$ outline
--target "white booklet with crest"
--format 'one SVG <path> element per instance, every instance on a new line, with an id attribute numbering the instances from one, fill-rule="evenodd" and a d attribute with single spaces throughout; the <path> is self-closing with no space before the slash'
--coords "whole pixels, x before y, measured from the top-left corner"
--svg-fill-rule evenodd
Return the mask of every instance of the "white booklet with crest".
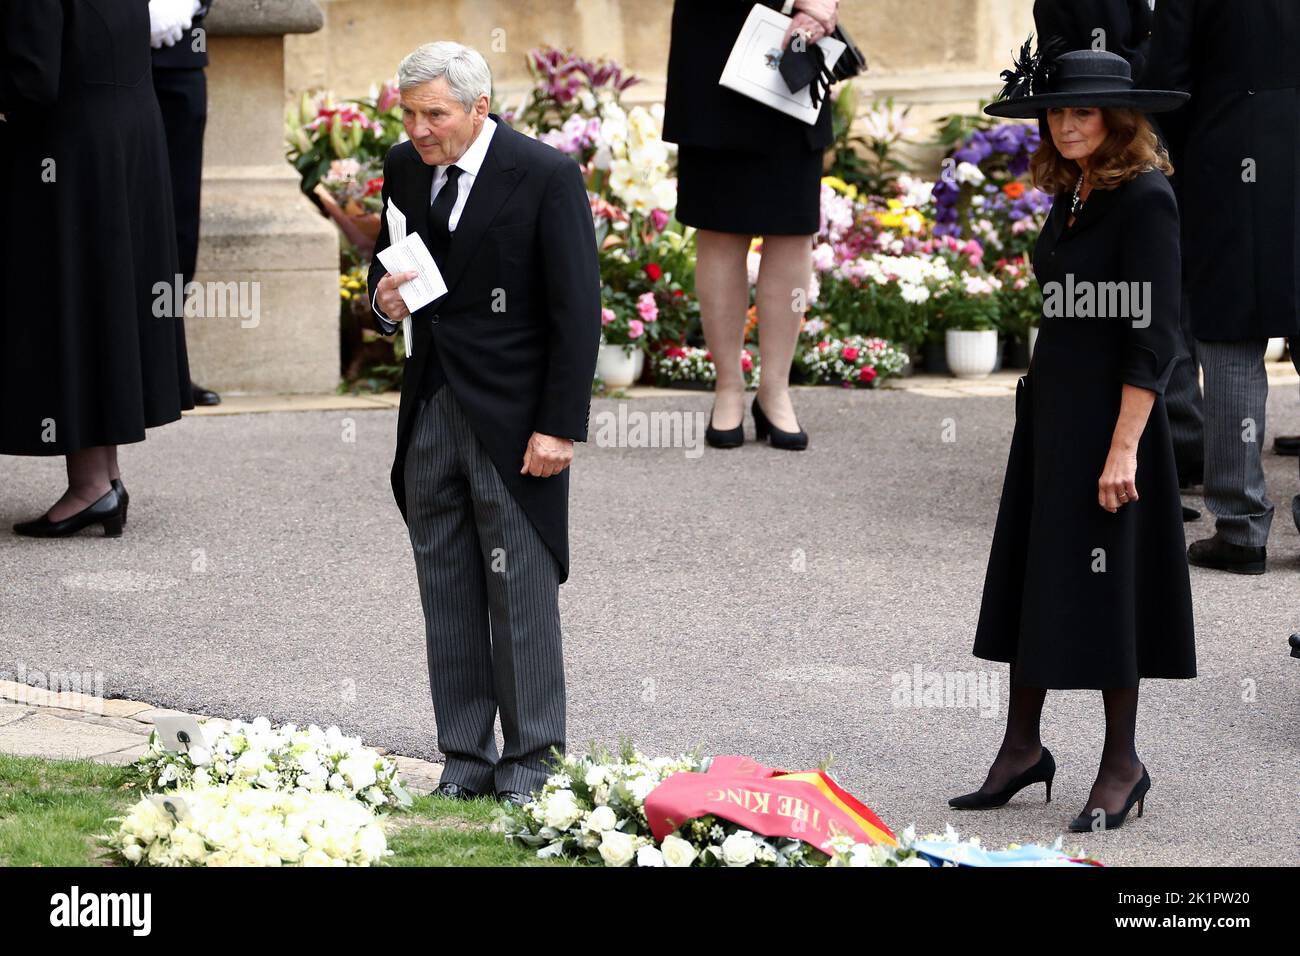
<path id="1" fill-rule="evenodd" d="M 815 123 L 822 107 L 812 105 L 811 86 L 792 94 L 778 68 L 782 52 L 782 39 L 792 19 L 775 10 L 757 3 L 751 10 L 732 49 L 719 81 L 721 85 L 795 117 L 810 125 Z M 824 54 L 827 70 L 832 67 L 846 47 L 843 42 L 828 36 L 815 41 Z"/>
<path id="2" fill-rule="evenodd" d="M 413 352 L 412 315 L 420 308 L 445 294 L 448 290 L 440 271 L 418 233 L 407 233 L 406 217 L 390 199 L 386 213 L 389 230 L 390 245 L 376 255 L 388 273 L 417 272 L 417 276 L 397 288 L 409 313 L 403 320 L 403 338 L 407 358 Z"/>

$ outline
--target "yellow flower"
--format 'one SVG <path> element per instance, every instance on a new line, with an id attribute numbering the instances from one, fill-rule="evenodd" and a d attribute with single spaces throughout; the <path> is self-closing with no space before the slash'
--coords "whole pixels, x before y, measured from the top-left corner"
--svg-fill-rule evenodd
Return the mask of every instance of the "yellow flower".
<path id="1" fill-rule="evenodd" d="M 852 200 L 858 199 L 858 191 L 857 187 L 846 183 L 842 178 L 834 176 L 826 176 L 822 178 L 821 183 L 846 196 Z"/>

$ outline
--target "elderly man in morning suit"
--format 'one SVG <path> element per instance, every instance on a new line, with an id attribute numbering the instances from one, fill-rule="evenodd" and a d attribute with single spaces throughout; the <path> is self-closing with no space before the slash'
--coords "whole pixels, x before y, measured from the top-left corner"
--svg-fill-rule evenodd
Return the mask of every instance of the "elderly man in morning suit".
<path id="1" fill-rule="evenodd" d="M 389 246 L 388 211 L 395 205 L 429 248 L 449 290 L 412 315 L 412 349 L 403 381 L 392 486 L 413 546 L 426 625 L 427 658 L 440 748 L 447 759 L 439 794 L 459 798 L 492 795 L 520 803 L 545 782 L 551 751 L 565 747 L 565 697 L 557 587 L 568 577 L 567 511 L 568 471 L 575 441 L 585 441 L 600 327 L 600 286 L 595 235 L 583 176 L 573 159 L 511 129 L 489 110 L 492 76 L 481 54 L 457 43 L 439 42 L 417 48 L 399 66 L 400 103 L 409 140 L 392 148 L 384 161 L 384 220 L 375 251 Z M 412 274 L 388 275 L 376 257 L 368 279 L 379 327 L 389 335 L 408 314 L 398 289 Z M 499 754 L 493 726 L 499 712 L 504 746 Z"/>

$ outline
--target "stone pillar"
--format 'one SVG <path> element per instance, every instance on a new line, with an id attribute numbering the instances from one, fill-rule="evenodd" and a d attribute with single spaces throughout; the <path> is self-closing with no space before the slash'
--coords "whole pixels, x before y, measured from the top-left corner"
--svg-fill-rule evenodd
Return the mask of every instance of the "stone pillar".
<path id="1" fill-rule="evenodd" d="M 284 157 L 284 35 L 317 31 L 324 19 L 314 0 L 221 0 L 208 18 L 209 116 L 206 137 L 199 255 L 195 280 L 207 291 L 238 282 L 243 303 L 258 306 L 254 316 L 210 314 L 186 319 L 191 369 L 196 380 L 219 391 L 250 393 L 334 392 L 340 378 L 338 281 L 339 241 L 336 229 L 300 191 L 298 174 Z"/>

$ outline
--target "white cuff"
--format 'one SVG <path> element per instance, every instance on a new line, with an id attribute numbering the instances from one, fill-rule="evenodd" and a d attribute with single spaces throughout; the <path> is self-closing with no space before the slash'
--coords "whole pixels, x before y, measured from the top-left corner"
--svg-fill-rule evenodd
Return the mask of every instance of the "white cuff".
<path id="1" fill-rule="evenodd" d="M 377 289 L 372 297 L 372 309 L 380 321 L 382 327 L 386 334 L 392 334 L 396 331 L 397 327 L 388 317 L 377 308 Z"/>

